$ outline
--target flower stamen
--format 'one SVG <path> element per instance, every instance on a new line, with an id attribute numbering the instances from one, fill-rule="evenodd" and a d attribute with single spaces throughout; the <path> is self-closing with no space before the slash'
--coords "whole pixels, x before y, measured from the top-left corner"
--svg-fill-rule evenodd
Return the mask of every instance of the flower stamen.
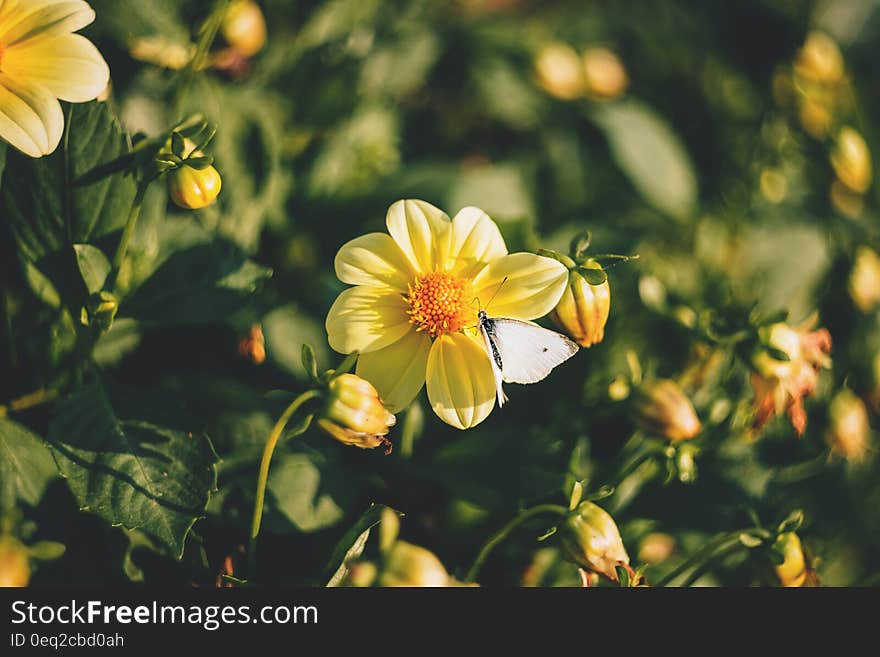
<path id="1" fill-rule="evenodd" d="M 416 331 L 424 331 L 433 339 L 445 333 L 459 332 L 466 324 L 468 317 L 470 287 L 467 280 L 442 272 L 433 272 L 423 276 L 408 286 L 408 294 L 405 298 L 410 307 L 407 313 L 412 324 L 416 326 Z"/>

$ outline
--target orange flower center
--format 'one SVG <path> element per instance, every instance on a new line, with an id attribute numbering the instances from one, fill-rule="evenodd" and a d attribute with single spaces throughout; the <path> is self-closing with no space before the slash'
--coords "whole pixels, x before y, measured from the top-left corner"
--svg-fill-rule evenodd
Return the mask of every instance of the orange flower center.
<path id="1" fill-rule="evenodd" d="M 435 338 L 445 333 L 457 332 L 464 328 L 469 317 L 470 287 L 468 281 L 443 272 L 433 272 L 423 276 L 408 286 L 409 290 L 406 300 L 410 307 L 407 313 L 412 324 L 416 326 L 416 331 L 425 331 L 430 337 Z"/>

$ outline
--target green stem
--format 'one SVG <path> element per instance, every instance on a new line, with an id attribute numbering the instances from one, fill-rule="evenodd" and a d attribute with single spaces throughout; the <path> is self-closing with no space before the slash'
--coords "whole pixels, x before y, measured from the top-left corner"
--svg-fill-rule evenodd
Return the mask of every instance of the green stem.
<path id="1" fill-rule="evenodd" d="M 186 67 L 181 71 L 181 75 L 175 95 L 173 107 L 176 117 L 181 114 L 187 93 L 196 73 L 201 70 L 222 23 L 227 10 L 228 0 L 217 0 L 211 13 L 201 26 L 195 53 Z"/>
<path id="2" fill-rule="evenodd" d="M 655 587 L 661 587 L 668 586 L 671 582 L 684 573 L 692 568 L 700 566 L 711 560 L 720 549 L 726 548 L 731 541 L 739 541 L 739 536 L 744 533 L 750 534 L 755 532 L 755 528 L 748 528 L 722 534 L 708 543 L 676 568 L 654 584 Z"/>
<path id="3" fill-rule="evenodd" d="M 701 577 L 720 561 L 743 546 L 738 541 L 728 545 L 722 549 L 717 551 L 700 565 L 694 569 L 688 577 L 682 582 L 681 587 L 690 587 Z"/>
<path id="4" fill-rule="evenodd" d="M 496 547 L 507 538 L 512 531 L 525 522 L 539 515 L 554 514 L 563 517 L 567 516 L 569 511 L 565 506 L 553 504 L 542 504 L 522 511 L 495 534 L 484 544 L 466 575 L 464 582 L 473 582 L 487 558 Z"/>
<path id="5" fill-rule="evenodd" d="M 255 573 L 256 546 L 261 524 L 270 464 L 275 449 L 287 425 L 294 414 L 308 401 L 320 395 L 318 390 L 309 390 L 298 396 L 285 410 L 279 418 L 268 437 L 263 453 L 259 471 L 251 527 L 248 554 L 248 579 L 253 581 Z M 299 430 L 296 435 L 303 433 L 308 428 L 308 424 Z"/>
<path id="6" fill-rule="evenodd" d="M 106 289 L 113 291 L 116 286 L 118 277 L 124 263 L 130 241 L 133 235 L 141 210 L 146 192 L 149 185 L 148 180 L 139 182 L 134 200 L 112 262 L 112 268 L 105 285 Z"/>

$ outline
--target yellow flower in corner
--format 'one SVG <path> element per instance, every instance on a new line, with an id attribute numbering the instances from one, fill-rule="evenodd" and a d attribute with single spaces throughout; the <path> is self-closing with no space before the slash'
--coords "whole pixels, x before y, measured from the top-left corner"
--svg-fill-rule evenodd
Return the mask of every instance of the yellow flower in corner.
<path id="1" fill-rule="evenodd" d="M 386 216 L 388 232 L 363 235 L 341 246 L 334 263 L 339 280 L 354 286 L 342 292 L 329 311 L 326 324 L 330 346 L 340 353 L 360 352 L 356 373 L 374 384 L 391 412 L 407 407 L 427 382 L 428 398 L 435 413 L 448 424 L 463 430 L 484 421 L 495 405 L 496 393 L 491 364 L 481 337 L 476 333 L 478 300 L 485 304 L 492 298 L 490 315 L 529 321 L 545 315 L 555 307 L 567 285 L 568 270 L 558 261 L 529 253 L 509 254 L 499 229 L 486 213 L 474 207 L 463 208 L 451 221 L 445 213 L 424 201 L 407 200 L 393 203 Z"/>
<path id="2" fill-rule="evenodd" d="M 108 66 L 95 46 L 83 36 L 72 33 L 91 23 L 96 15 L 87 3 L 81 0 L 0 0 L 0 137 L 33 158 L 53 153 L 62 137 L 64 121 L 59 99 L 69 102 L 87 102 L 97 97 L 107 86 L 109 78 Z"/>

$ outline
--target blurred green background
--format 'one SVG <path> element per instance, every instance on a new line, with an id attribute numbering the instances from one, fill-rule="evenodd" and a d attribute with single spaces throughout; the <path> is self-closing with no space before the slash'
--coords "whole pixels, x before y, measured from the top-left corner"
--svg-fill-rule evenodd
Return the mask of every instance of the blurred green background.
<path id="1" fill-rule="evenodd" d="M 281 447 L 273 462 L 260 558 L 274 585 L 317 584 L 334 544 L 372 501 L 404 512 L 401 537 L 432 550 L 460 578 L 485 540 L 520 509 L 541 502 L 564 502 L 574 480 L 618 486 L 601 504 L 615 516 L 634 564 L 649 560 L 648 581 L 663 574 L 717 532 L 750 526 L 750 511 L 772 526 L 794 509 L 804 509 L 802 539 L 823 584 L 880 584 L 880 481 L 874 447 L 859 461 L 828 455 L 829 401 L 848 386 L 871 408 L 870 422 L 877 425 L 880 265 L 851 277 L 859 247 L 878 248 L 878 186 L 871 181 L 870 158 L 880 140 L 880 71 L 875 64 L 880 25 L 877 3 L 867 0 L 529 2 L 522 0 L 332 0 L 324 2 L 260 1 L 269 30 L 265 47 L 251 57 L 215 57 L 181 100 L 175 52 L 186 56 L 213 4 L 187 0 L 91 0 L 98 20 L 85 31 L 111 64 L 112 92 L 108 102 L 128 132 L 161 133 L 185 112 L 201 112 L 219 128 L 211 150 L 224 187 L 216 205 L 191 214 L 172 207 L 161 184 L 152 187 L 132 248 L 131 290 L 172 255 L 211 239 L 275 272 L 252 293 L 219 310 L 215 304 L 158 307 L 148 321 L 118 320 L 95 355 L 118 391 L 131 387 L 179 410 L 208 435 L 218 455 L 218 484 L 179 561 L 142 532 L 113 528 L 93 514 L 80 512 L 61 479 L 19 505 L 32 537 L 66 543 L 65 557 L 39 566 L 33 585 L 115 585 L 130 581 L 211 587 L 227 556 L 241 561 L 261 445 L 286 400 L 305 385 L 300 346 L 312 344 L 324 369 L 342 360 L 327 347 L 323 318 L 343 286 L 333 275 L 333 257 L 344 241 L 384 227 L 385 210 L 398 198 L 422 198 L 452 214 L 468 204 L 482 208 L 498 223 L 511 250 L 565 249 L 577 232 L 592 230 L 594 251 L 641 255 L 639 260 L 610 269 L 611 313 L 603 342 L 582 351 L 538 386 L 508 386 L 511 403 L 472 431 L 459 432 L 436 419 L 422 395 L 398 420 L 391 456 L 342 447 L 314 429 Z M 833 363 L 807 402 L 808 430 L 798 439 L 785 419 L 774 419 L 755 441 L 747 436 L 753 400 L 748 363 L 699 333 L 704 318 L 734 324 L 743 316 L 769 317 L 783 309 L 795 325 L 815 312 L 834 338 Z M 18 355 L 0 360 L 0 399 L 13 398 L 46 383 L 59 368 L 57 319 L 32 292 L 6 239 L 7 283 Z M 626 468 L 658 442 L 637 430 L 629 403 L 609 396 L 611 381 L 632 376 L 633 355 L 646 375 L 676 378 L 688 393 L 704 426 L 699 437 Z M 553 542 L 535 542 L 546 527 L 539 520 L 516 532 L 488 561 L 479 580 L 483 585 L 578 585 L 577 570 L 561 561 Z M 744 549 L 715 565 L 699 582 L 720 585 L 767 583 L 769 561 Z M 15 418 L 43 434 L 52 412 L 42 409 Z M 265 362 L 241 341 L 255 325 L 265 338 Z M 844 125 L 861 134 L 862 145 L 839 143 Z M 663 533 L 661 559 L 639 549 Z"/>

